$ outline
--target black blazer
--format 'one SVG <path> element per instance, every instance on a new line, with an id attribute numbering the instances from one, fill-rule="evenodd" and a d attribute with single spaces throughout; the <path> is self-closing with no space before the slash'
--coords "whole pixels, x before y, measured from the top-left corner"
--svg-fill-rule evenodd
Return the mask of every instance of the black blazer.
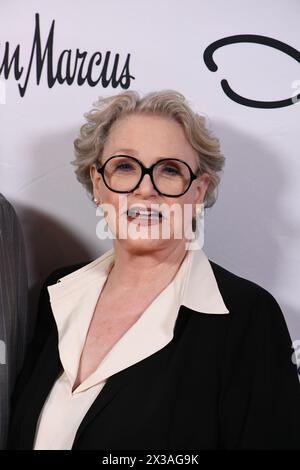
<path id="1" fill-rule="evenodd" d="M 300 387 L 296 366 L 291 359 L 293 351 L 290 337 L 284 317 L 278 304 L 272 295 L 263 288 L 228 271 L 210 260 L 219 288 L 230 314 L 223 315 L 199 313 L 185 307 L 180 307 L 175 326 L 173 339 L 159 351 L 110 377 L 80 424 L 73 445 L 73 449 L 121 450 L 134 449 L 152 450 L 207 449 L 300 449 Z M 41 292 L 36 332 L 16 387 L 12 404 L 13 411 L 8 444 L 8 449 L 32 449 L 37 421 L 44 402 L 62 368 L 58 352 L 58 336 L 46 286 L 55 283 L 57 279 L 81 267 L 84 263 L 55 271 L 46 281 Z"/>

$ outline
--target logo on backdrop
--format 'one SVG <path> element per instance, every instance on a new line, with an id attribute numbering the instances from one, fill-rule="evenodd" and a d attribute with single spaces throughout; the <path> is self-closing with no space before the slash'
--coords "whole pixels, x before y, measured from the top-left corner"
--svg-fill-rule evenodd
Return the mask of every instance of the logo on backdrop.
<path id="1" fill-rule="evenodd" d="M 7 79 L 12 75 L 18 83 L 19 94 L 24 98 L 30 78 L 34 72 L 37 85 L 39 85 L 43 76 L 43 70 L 47 81 L 48 87 L 51 88 L 57 83 L 71 85 L 74 83 L 81 86 L 87 83 L 91 88 L 99 84 L 99 82 L 104 89 L 110 85 L 114 88 L 120 87 L 127 90 L 130 87 L 131 81 L 136 78 L 130 74 L 130 53 L 123 60 L 118 53 L 112 54 L 110 50 L 104 53 L 97 51 L 89 55 L 87 51 L 81 51 L 78 47 L 76 50 L 66 49 L 61 51 L 57 60 L 53 59 L 55 22 L 53 19 L 48 35 L 45 46 L 42 45 L 39 14 L 35 14 L 35 28 L 29 61 L 25 67 L 22 61 L 20 45 L 19 43 L 13 51 L 10 47 L 10 43 L 6 41 L 3 56 L 0 55 L 0 75 Z"/>
<path id="2" fill-rule="evenodd" d="M 203 57 L 206 65 L 209 70 L 213 72 L 217 71 L 218 67 L 212 56 L 216 50 L 225 46 L 238 43 L 254 43 L 271 47 L 280 51 L 300 63 L 300 52 L 287 44 L 278 40 L 269 37 L 258 35 L 244 34 L 246 35 L 236 35 L 223 38 L 212 43 L 205 49 Z M 226 79 L 221 79 L 221 86 L 225 94 L 232 100 L 239 104 L 250 107 L 270 109 L 271 108 L 279 108 L 296 104 L 300 99 L 300 91 L 298 86 L 298 95 L 297 92 L 291 97 L 282 100 L 272 101 L 263 101 L 253 100 L 242 96 L 232 89 Z M 292 86 L 294 88 L 300 84 L 298 81 L 295 81 Z"/>

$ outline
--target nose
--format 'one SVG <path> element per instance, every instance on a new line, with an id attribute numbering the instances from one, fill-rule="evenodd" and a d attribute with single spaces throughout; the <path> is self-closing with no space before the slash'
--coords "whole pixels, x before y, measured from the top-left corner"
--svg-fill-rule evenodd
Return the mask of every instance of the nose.
<path id="1" fill-rule="evenodd" d="M 145 174 L 142 180 L 139 185 L 139 186 L 132 192 L 137 195 L 141 195 L 147 197 L 152 196 L 156 196 L 160 193 L 155 189 L 153 185 L 149 174 Z"/>

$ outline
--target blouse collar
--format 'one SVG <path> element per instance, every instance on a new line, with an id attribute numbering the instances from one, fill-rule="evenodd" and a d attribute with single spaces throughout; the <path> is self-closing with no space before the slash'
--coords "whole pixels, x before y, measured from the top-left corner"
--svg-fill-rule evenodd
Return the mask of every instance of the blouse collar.
<path id="1" fill-rule="evenodd" d="M 203 249 L 194 251 L 188 251 L 175 276 L 165 289 L 158 295 L 129 330 L 125 333 L 104 358 L 97 369 L 83 382 L 76 389 L 73 393 L 79 393 L 107 378 L 111 375 L 147 357 L 160 349 L 170 342 L 173 337 L 173 331 L 179 308 L 183 305 L 196 312 L 211 314 L 229 314 L 226 308 L 209 261 Z M 114 249 L 112 248 L 90 263 L 71 273 L 59 279 L 56 284 L 48 286 L 52 310 L 58 328 L 60 358 L 71 385 L 75 382 L 81 354 L 91 319 L 101 291 L 114 260 Z"/>

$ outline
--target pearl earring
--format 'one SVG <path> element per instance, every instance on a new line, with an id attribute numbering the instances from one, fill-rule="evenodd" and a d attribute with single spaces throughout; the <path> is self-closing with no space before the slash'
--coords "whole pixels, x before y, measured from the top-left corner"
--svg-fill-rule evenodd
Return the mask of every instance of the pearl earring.
<path id="1" fill-rule="evenodd" d="M 196 209 L 196 216 L 199 216 L 200 215 L 202 211 L 202 207 L 199 207 L 199 205 Z"/>
<path id="2" fill-rule="evenodd" d="M 197 217 L 201 217 L 200 216 L 202 213 L 204 206 L 204 205 L 202 202 L 201 204 L 197 204 L 195 212 L 196 212 L 195 216 Z"/>
<path id="3" fill-rule="evenodd" d="M 198 250 L 202 248 L 204 244 L 204 203 L 200 203 L 202 204 L 197 204 L 195 210 L 195 214 L 192 218 L 192 230 L 194 233 L 194 239 L 192 242 L 188 242 L 186 246 L 187 251 L 188 250 Z"/>

